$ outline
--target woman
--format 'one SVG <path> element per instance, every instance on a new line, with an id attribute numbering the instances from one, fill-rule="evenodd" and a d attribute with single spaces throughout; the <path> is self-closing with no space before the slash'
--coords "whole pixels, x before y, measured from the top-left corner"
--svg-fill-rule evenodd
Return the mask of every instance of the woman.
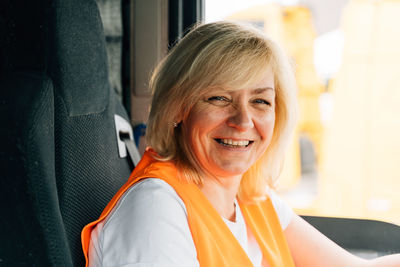
<path id="1" fill-rule="evenodd" d="M 216 22 L 195 27 L 177 44 L 155 70 L 151 82 L 153 98 L 146 137 L 149 147 L 127 183 L 110 202 L 99 219 L 85 227 L 82 234 L 83 247 L 89 266 L 311 266 L 400 266 L 399 254 L 371 261 L 362 260 L 348 253 L 326 238 L 298 216 L 270 190 L 279 174 L 285 148 L 294 126 L 296 114 L 296 90 L 294 77 L 288 60 L 277 45 L 257 30 L 229 22 Z"/>

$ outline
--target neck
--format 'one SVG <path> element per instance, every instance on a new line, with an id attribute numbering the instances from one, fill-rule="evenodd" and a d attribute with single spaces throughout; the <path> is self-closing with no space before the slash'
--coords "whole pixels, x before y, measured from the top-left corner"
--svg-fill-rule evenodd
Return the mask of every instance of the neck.
<path id="1" fill-rule="evenodd" d="M 203 179 L 203 183 L 200 187 L 201 190 L 213 206 L 221 216 L 231 221 L 235 221 L 236 216 L 234 203 L 240 186 L 241 176 L 233 176 L 235 177 L 213 178 L 206 177 L 208 178 Z"/>

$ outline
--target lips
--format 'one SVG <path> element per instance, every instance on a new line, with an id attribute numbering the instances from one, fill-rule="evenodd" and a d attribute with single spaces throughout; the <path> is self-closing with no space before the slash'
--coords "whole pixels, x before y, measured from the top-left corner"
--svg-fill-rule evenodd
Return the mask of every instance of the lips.
<path id="1" fill-rule="evenodd" d="M 216 138 L 215 140 L 220 144 L 226 146 L 234 148 L 241 148 L 246 147 L 253 143 L 255 141 L 247 140 L 241 140 L 225 139 Z"/>

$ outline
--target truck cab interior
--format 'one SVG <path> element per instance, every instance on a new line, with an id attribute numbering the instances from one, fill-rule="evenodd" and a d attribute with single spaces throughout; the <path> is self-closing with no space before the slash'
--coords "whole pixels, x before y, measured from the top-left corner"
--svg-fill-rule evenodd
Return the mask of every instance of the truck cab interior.
<path id="1" fill-rule="evenodd" d="M 83 226 L 97 218 L 110 199 L 128 178 L 137 161 L 140 133 L 134 138 L 135 127 L 130 127 L 144 116 L 150 95 L 142 88 L 149 76 L 149 71 L 187 27 L 202 19 L 204 12 L 204 3 L 200 0 L 154 0 L 146 1 L 124 0 L 120 1 L 106 0 L 40 0 L 36 1 L 18 0 L 5 0 L 0 3 L 0 114 L 1 119 L 0 158 L 1 165 L 0 208 L 2 214 L 0 218 L 0 266 L 85 266 L 79 237 Z M 400 226 L 377 221 L 304 216 L 304 218 L 338 244 L 351 251 L 367 257 L 400 252 Z"/>

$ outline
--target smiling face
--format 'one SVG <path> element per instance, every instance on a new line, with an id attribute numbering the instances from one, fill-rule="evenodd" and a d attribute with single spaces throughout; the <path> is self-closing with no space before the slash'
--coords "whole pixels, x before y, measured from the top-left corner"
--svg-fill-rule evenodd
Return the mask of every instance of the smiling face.
<path id="1" fill-rule="evenodd" d="M 229 177 L 241 175 L 253 165 L 266 150 L 272 138 L 275 121 L 275 99 L 274 76 L 272 70 L 268 68 L 262 80 L 245 89 L 235 90 L 213 88 L 196 103 L 183 123 L 186 141 L 198 163 L 201 172 L 218 177 Z"/>

